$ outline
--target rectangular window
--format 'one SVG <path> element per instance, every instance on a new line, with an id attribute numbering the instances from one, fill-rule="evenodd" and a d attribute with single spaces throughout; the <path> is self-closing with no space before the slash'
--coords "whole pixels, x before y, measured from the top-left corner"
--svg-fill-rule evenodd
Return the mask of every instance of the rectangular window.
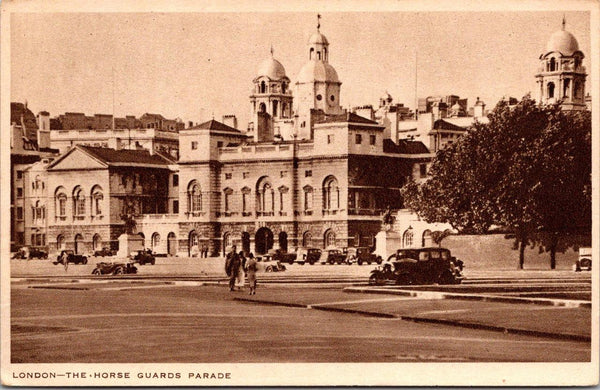
<path id="1" fill-rule="evenodd" d="M 173 177 L 173 187 L 178 187 L 179 181 L 179 179 L 178 174 L 174 174 Z"/>
<path id="2" fill-rule="evenodd" d="M 223 147 L 223 141 L 218 141 L 217 143 L 217 147 L 219 148 Z"/>
<path id="3" fill-rule="evenodd" d="M 243 178 L 245 179 L 249 177 L 249 172 L 243 172 Z"/>
<path id="4" fill-rule="evenodd" d="M 16 219 L 18 220 L 22 220 L 23 218 L 23 208 L 21 207 L 17 207 L 16 210 Z"/>
<path id="5" fill-rule="evenodd" d="M 305 173 L 305 177 L 312 177 L 312 170 L 306 170 Z"/>
<path id="6" fill-rule="evenodd" d="M 370 145 L 376 145 L 376 135 L 370 135 Z"/>
<path id="7" fill-rule="evenodd" d="M 179 212 L 179 202 L 178 200 L 174 200 L 173 203 L 173 212 L 174 214 L 178 214 Z"/>
<path id="8" fill-rule="evenodd" d="M 333 134 L 329 134 L 328 136 L 327 134 L 327 143 L 330 144 L 334 142 L 334 136 Z"/>
<path id="9" fill-rule="evenodd" d="M 17 197 L 23 197 L 23 188 L 19 188 L 21 187 L 17 188 Z"/>
<path id="10" fill-rule="evenodd" d="M 225 179 L 228 180 L 232 179 L 232 173 L 225 173 Z"/>
<path id="11" fill-rule="evenodd" d="M 427 173 L 427 165 L 425 164 L 420 164 L 420 177 L 426 177 Z"/>
<path id="12" fill-rule="evenodd" d="M 196 141 L 192 141 L 191 144 L 191 149 L 193 150 L 197 150 L 198 146 L 198 142 Z"/>
<path id="13" fill-rule="evenodd" d="M 280 177 L 282 178 L 287 176 L 287 171 L 280 171 Z"/>
<path id="14" fill-rule="evenodd" d="M 23 171 L 21 170 L 17 170 L 16 173 L 16 178 L 18 179 L 22 179 L 23 177 Z"/>
<path id="15" fill-rule="evenodd" d="M 355 143 L 357 144 L 361 144 L 362 142 L 362 134 L 356 134 L 355 137 Z"/>

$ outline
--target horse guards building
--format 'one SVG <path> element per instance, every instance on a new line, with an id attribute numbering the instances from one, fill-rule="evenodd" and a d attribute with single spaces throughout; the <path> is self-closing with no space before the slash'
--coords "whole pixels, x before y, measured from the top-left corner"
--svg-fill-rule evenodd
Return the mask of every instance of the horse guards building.
<path id="1" fill-rule="evenodd" d="M 227 245 L 234 244 L 246 251 L 261 254 L 272 248 L 287 250 L 302 246 L 328 247 L 375 246 L 375 237 L 382 229 L 382 214 L 393 209 L 395 218 L 386 221 L 405 247 L 431 245 L 431 231 L 449 229 L 447 225 L 428 224 L 404 209 L 399 190 L 409 179 L 426 180 L 428 167 L 436 151 L 457 140 L 475 120 L 487 121 L 484 103 L 478 99 L 473 108 L 467 107 L 467 100 L 454 95 L 420 99 L 416 114 L 384 93 L 377 107 L 363 106 L 348 110 L 340 106 L 341 81 L 330 62 L 329 40 L 318 29 L 307 42 L 306 61 L 293 85 L 282 64 L 271 55 L 259 65 L 250 97 L 251 119 L 246 129 L 239 130 L 234 115 L 198 124 L 166 119 L 158 114 L 144 114 L 141 118 L 69 113 L 51 119 L 47 111 L 34 116 L 24 103 L 12 103 L 11 172 L 11 242 L 15 248 L 24 245 L 43 247 L 52 254 L 64 248 L 88 254 L 107 246 L 117 250 L 119 236 L 125 232 L 124 215 L 134 215 L 137 231 L 145 246 L 162 255 L 195 256 L 207 251 L 213 256 L 222 253 Z M 537 77 L 540 103 L 562 105 L 563 109 L 589 109 L 590 97 L 585 95 L 585 68 L 581 65 L 584 57 L 574 36 L 564 29 L 564 20 L 562 29 L 552 35 L 541 58 Z"/>

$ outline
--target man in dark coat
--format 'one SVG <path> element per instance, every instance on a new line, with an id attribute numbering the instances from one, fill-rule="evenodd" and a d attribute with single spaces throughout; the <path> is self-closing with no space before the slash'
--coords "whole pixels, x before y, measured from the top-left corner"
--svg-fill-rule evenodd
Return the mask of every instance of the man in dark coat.
<path id="1" fill-rule="evenodd" d="M 241 260 L 239 256 L 236 252 L 236 247 L 234 244 L 229 250 L 226 256 L 225 270 L 229 278 L 229 285 L 230 291 L 234 290 L 236 280 L 239 272 L 240 272 Z"/>

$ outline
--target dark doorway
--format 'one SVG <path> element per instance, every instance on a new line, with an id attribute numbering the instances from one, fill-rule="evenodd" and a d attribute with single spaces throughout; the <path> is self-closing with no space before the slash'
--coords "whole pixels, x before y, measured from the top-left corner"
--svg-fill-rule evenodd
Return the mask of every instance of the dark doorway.
<path id="1" fill-rule="evenodd" d="M 280 249 L 284 252 L 287 252 L 288 248 L 288 244 L 287 233 L 282 231 L 282 232 L 279 233 L 279 245 Z"/>
<path id="2" fill-rule="evenodd" d="M 175 256 L 177 252 L 177 240 L 175 234 L 176 233 L 171 232 L 168 234 L 167 243 L 167 252 L 169 256 Z"/>
<path id="3" fill-rule="evenodd" d="M 263 254 L 267 253 L 267 251 L 273 247 L 273 234 L 271 230 L 265 227 L 259 229 L 256 233 L 255 238 L 255 246 L 257 254 Z"/>
<path id="4" fill-rule="evenodd" d="M 77 254 L 81 254 L 83 250 L 83 243 L 82 245 L 83 237 L 79 234 L 78 233 L 75 237 L 74 242 L 74 253 Z"/>
<path id="5" fill-rule="evenodd" d="M 246 255 L 250 253 L 250 234 L 247 232 L 242 232 L 242 249 Z"/>

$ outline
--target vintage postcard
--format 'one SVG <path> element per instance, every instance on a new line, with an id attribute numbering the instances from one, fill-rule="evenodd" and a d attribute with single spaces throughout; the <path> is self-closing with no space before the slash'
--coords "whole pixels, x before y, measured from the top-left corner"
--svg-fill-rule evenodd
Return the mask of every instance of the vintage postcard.
<path id="1" fill-rule="evenodd" d="M 4 386 L 567 386 L 597 386 L 599 369 L 598 316 L 598 221 L 599 3 L 595 1 L 287 1 L 76 1 L 6 0 L 1 4 L 1 359 L 1 379 Z"/>

